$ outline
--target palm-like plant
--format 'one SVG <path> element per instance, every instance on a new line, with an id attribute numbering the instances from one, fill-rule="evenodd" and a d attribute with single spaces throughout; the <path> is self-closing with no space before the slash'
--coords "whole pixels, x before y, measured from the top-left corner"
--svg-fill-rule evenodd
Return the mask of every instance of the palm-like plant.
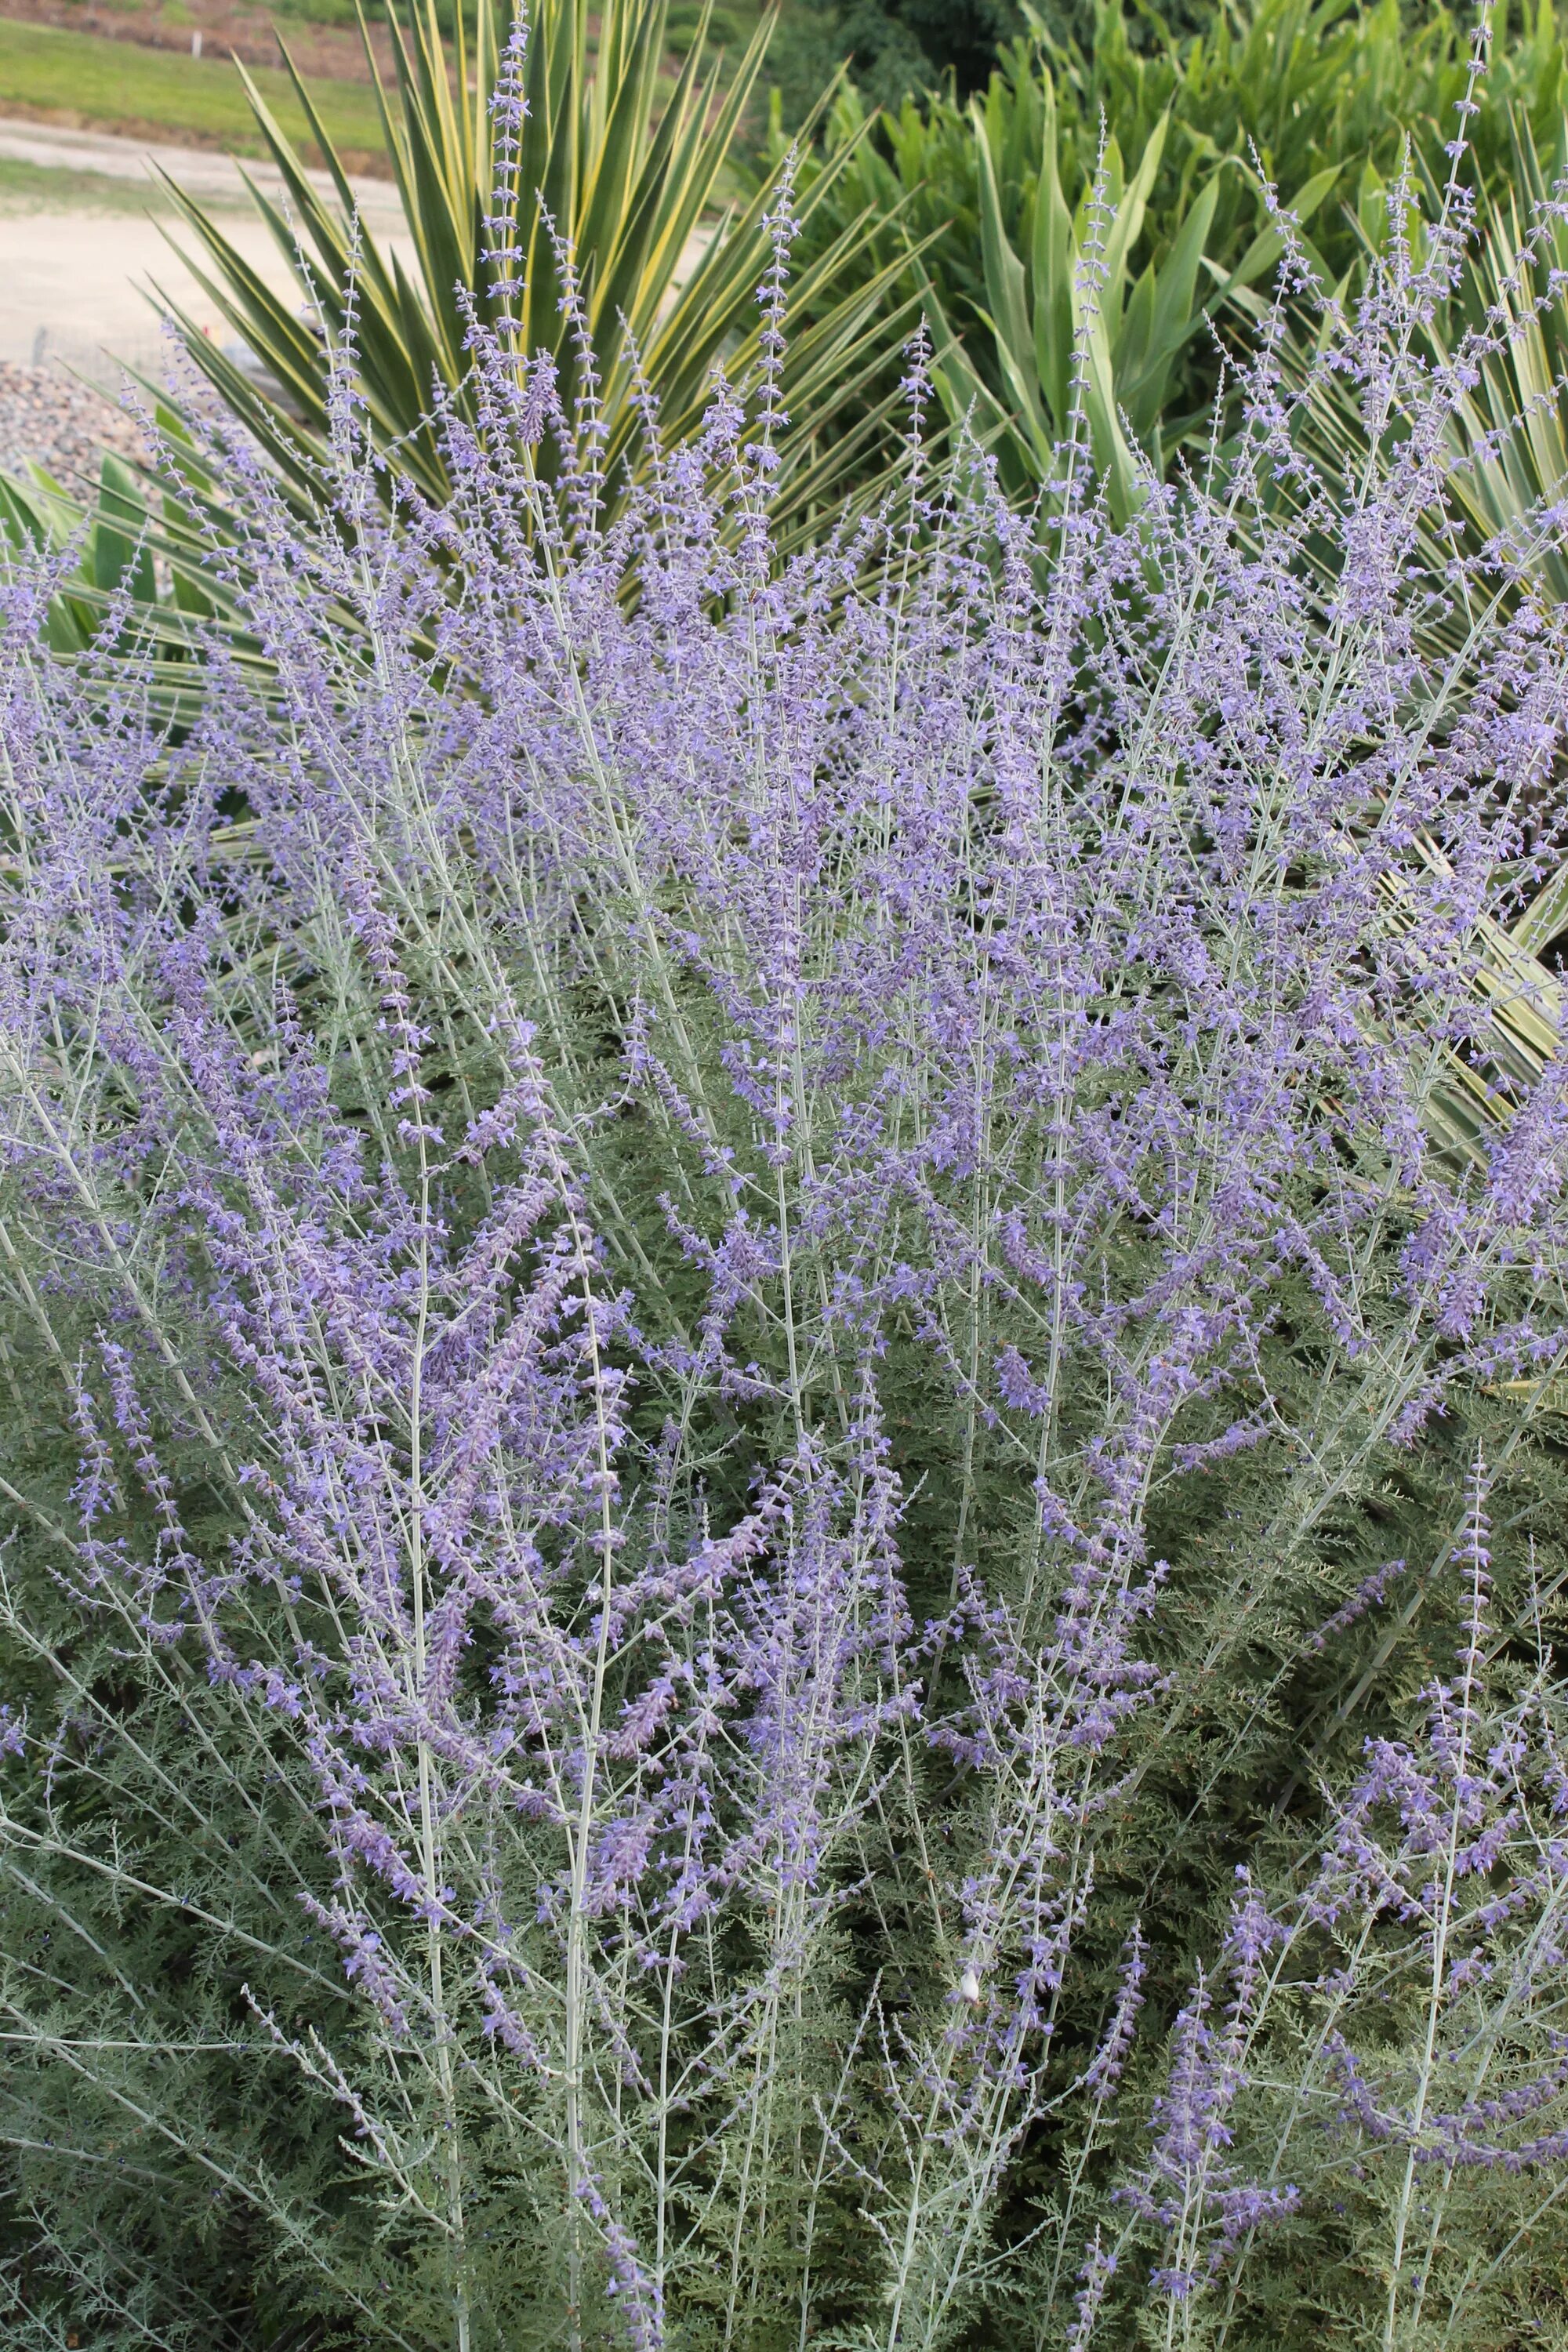
<path id="1" fill-rule="evenodd" d="M 453 46 L 445 46 L 434 0 L 418 0 L 412 27 L 402 26 L 388 2 L 396 88 L 377 88 L 412 262 L 363 232 L 348 178 L 300 78 L 294 82 L 335 193 L 325 196 L 251 82 L 247 93 L 285 191 L 281 201 L 250 191 L 289 267 L 290 290 L 277 293 L 195 201 L 171 188 L 197 250 L 193 266 L 245 356 L 236 354 L 165 301 L 190 362 L 263 449 L 287 498 L 311 506 L 328 439 L 335 369 L 353 379 L 369 436 L 433 499 L 449 489 L 442 438 L 429 421 L 434 394 L 469 421 L 469 336 L 476 326 L 500 337 L 525 364 L 548 355 L 567 415 L 591 433 L 603 514 L 612 513 L 652 454 L 645 427 L 652 406 L 667 446 L 697 429 L 720 363 L 741 383 L 761 357 L 765 325 L 755 297 L 773 258 L 773 215 L 793 208 L 803 228 L 836 194 L 853 142 L 793 200 L 786 156 L 737 196 L 736 152 L 773 25 L 763 21 L 732 74 L 706 49 L 709 8 L 670 86 L 667 0 L 608 0 L 592 19 L 584 0 L 543 0 L 512 20 L 505 0 L 479 0 L 471 41 L 457 11 Z M 910 248 L 885 258 L 875 250 L 879 222 L 867 207 L 808 239 L 808 257 L 791 292 L 792 331 L 772 396 L 783 536 L 797 533 L 853 479 L 873 495 L 880 438 L 915 297 L 896 288 Z M 228 534 L 222 478 L 190 446 L 178 502 L 115 466 L 83 503 L 47 476 L 0 481 L 0 533 L 81 554 L 50 621 L 54 642 L 73 652 L 101 625 L 110 594 L 130 595 L 140 627 L 163 644 L 168 693 L 189 690 L 187 617 L 223 606 L 205 557 Z M 181 413 L 161 394 L 164 427 L 182 435 Z"/>
<path id="2" fill-rule="evenodd" d="M 501 334 L 524 360 L 549 353 L 568 415 L 591 410 L 606 497 L 613 502 L 645 461 L 646 388 L 657 401 L 663 435 L 679 442 L 703 415 L 716 362 L 742 376 L 760 353 L 756 289 L 770 263 L 770 215 L 781 205 L 785 163 L 714 219 L 763 59 L 773 18 L 762 23 L 732 75 L 698 37 L 668 88 L 668 0 L 608 0 L 591 20 L 585 0 L 543 0 L 508 29 L 497 0 L 480 0 L 471 46 L 461 27 L 448 54 L 432 0 L 423 0 L 405 30 L 388 8 L 397 89 L 380 92 L 385 137 L 415 261 L 411 268 L 356 226 L 352 189 L 302 81 L 295 84 L 337 194 L 324 198 L 252 84 L 249 99 L 287 194 L 287 206 L 252 191 L 294 280 L 288 297 L 273 292 L 195 200 L 173 191 L 198 248 L 198 276 L 263 375 L 243 366 L 170 304 L 190 357 L 293 487 L 305 491 L 327 436 L 332 347 L 348 355 L 372 435 L 435 497 L 448 488 L 440 443 L 426 419 L 437 383 L 464 413 L 474 324 Z M 847 221 L 811 262 L 796 292 L 813 322 L 790 337 L 781 404 L 799 419 L 780 449 L 795 502 L 807 509 L 855 464 L 878 429 L 871 387 L 901 324 L 889 268 L 858 268 L 873 224 Z M 806 213 L 832 194 L 831 173 L 801 198 Z"/>
<path id="3" fill-rule="evenodd" d="M 1479 105 L 1468 122 L 1467 183 L 1501 190 L 1512 171 L 1512 120 L 1550 127 L 1561 105 L 1565 67 L 1550 0 L 1489 0 L 1489 64 L 1479 89 L 1471 84 L 1476 26 L 1469 15 L 1433 4 L 1414 25 L 1396 0 L 1227 0 L 1180 38 L 1147 10 L 1096 0 L 1084 45 L 1058 38 L 1025 1 L 1031 36 L 1008 46 L 984 95 L 965 108 L 941 92 L 908 102 L 868 138 L 852 92 L 835 105 L 826 145 L 854 144 L 854 153 L 816 231 L 878 207 L 924 242 L 921 296 L 940 338 L 939 382 L 951 414 L 968 414 L 994 443 L 1009 488 L 1029 497 L 1050 474 L 1066 422 L 1075 330 L 1090 325 L 1084 398 L 1096 460 L 1120 502 L 1127 497 L 1130 437 L 1161 468 L 1195 427 L 1205 435 L 1219 373 L 1209 322 L 1247 299 L 1281 252 L 1268 191 L 1274 190 L 1310 237 L 1309 257 L 1331 284 L 1355 268 L 1406 141 L 1439 173 L 1460 103 Z M 877 249 L 890 257 L 897 229 Z"/>
<path id="4" fill-rule="evenodd" d="M 964 417 L 995 452 L 1008 489 L 1028 498 L 1053 474 L 1074 395 L 1075 349 L 1084 343 L 1084 400 L 1095 463 L 1121 511 L 1131 494 L 1133 445 L 1161 470 L 1194 429 L 1207 431 L 1215 380 L 1211 320 L 1271 271 L 1282 250 L 1264 184 L 1270 173 L 1300 226 L 1326 219 L 1358 146 L 1337 152 L 1330 134 L 1345 110 L 1348 68 L 1366 45 L 1364 26 L 1335 42 L 1326 81 L 1306 53 L 1332 19 L 1334 0 L 1260 0 L 1234 38 L 1226 26 L 1180 50 L 1169 43 L 1146 58 L 1130 49 L 1118 9 L 1103 8 L 1090 60 L 1039 38 L 1013 45 L 984 93 L 964 108 L 939 93 L 877 124 L 872 136 L 851 92 L 839 99 L 829 120 L 826 152 L 843 176 L 817 217 L 844 224 L 868 214 L 895 222 L 874 250 L 889 260 L 900 239 L 926 247 L 908 270 L 936 337 L 936 383 L 951 418 Z M 1285 126 L 1260 173 L 1251 137 L 1269 106 L 1247 76 L 1286 81 Z M 784 140 L 775 129 L 772 156 L 782 161 Z"/>

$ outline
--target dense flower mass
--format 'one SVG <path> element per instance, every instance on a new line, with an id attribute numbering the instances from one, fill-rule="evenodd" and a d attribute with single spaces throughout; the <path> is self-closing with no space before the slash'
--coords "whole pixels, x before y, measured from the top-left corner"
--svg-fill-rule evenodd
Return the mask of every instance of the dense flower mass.
<path id="1" fill-rule="evenodd" d="M 452 498 L 381 497 L 345 369 L 314 522 L 216 425 L 210 451 L 245 501 L 225 587 L 243 628 L 194 624 L 201 690 L 113 610 L 98 649 L 69 664 L 44 651 L 51 560 L 11 566 L 0 634 L 0 1366 L 10 1384 L 0 1597 L 7 2272 L 18 2344 L 250 2344 L 501 2347 L 1514 2342 L 1555 2294 L 1568 2165 L 1563 1696 L 1554 1670 L 1568 1196 L 1556 981 L 1505 928 L 1548 877 L 1568 693 L 1568 622 L 1536 589 L 1538 545 L 1464 547 L 1445 527 L 1468 358 L 1432 371 L 1413 332 L 1458 246 L 1440 223 L 1417 259 L 1400 243 L 1354 319 L 1329 318 L 1305 392 L 1288 373 L 1282 304 L 1258 346 L 1241 431 L 1202 478 L 1146 479 L 1124 525 L 1093 494 L 1076 428 L 1038 513 L 1009 511 L 975 448 L 932 459 L 919 348 L 900 490 L 879 515 L 785 557 L 769 535 L 787 227 L 779 226 L 757 383 L 717 387 L 703 433 L 605 525 L 594 418 L 476 328 L 471 405 L 437 414 Z M 1315 472 L 1324 384 L 1360 454 L 1348 501 Z"/>

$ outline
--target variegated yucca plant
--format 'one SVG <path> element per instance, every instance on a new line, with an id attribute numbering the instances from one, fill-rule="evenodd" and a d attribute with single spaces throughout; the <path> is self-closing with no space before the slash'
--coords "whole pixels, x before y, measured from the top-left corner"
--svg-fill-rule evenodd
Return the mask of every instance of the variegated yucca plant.
<path id="1" fill-rule="evenodd" d="M 448 51 L 431 0 L 403 28 L 390 10 L 396 94 L 381 91 L 384 136 L 416 265 L 412 271 L 355 225 L 352 189 L 303 83 L 299 96 L 337 190 L 325 199 L 253 84 L 247 83 L 258 124 L 288 193 L 288 207 L 256 197 L 296 281 L 288 298 L 264 285 L 210 214 L 174 191 L 215 300 L 267 380 L 261 383 L 172 307 L 187 352 L 290 481 L 310 482 L 327 428 L 331 351 L 346 352 L 372 432 L 429 495 L 442 496 L 449 478 L 428 417 L 434 384 L 460 391 L 471 371 L 474 327 L 496 332 L 525 362 L 548 353 L 569 415 L 592 415 L 605 497 L 616 503 L 647 456 L 642 416 L 651 395 L 667 441 L 678 444 L 700 425 L 716 362 L 742 383 L 761 352 L 757 289 L 771 263 L 769 217 L 781 209 L 788 161 L 742 195 L 733 166 L 774 20 L 764 19 L 732 71 L 706 45 L 707 18 L 671 84 L 667 0 L 611 0 L 591 17 L 585 0 L 547 0 L 510 23 L 499 0 L 480 0 L 471 47 L 460 26 Z M 835 293 L 870 234 L 865 220 L 845 223 L 795 290 L 813 322 L 792 337 L 781 391 L 793 419 L 779 450 L 800 505 L 826 496 L 875 433 L 878 420 L 857 405 L 897 331 L 888 270 L 855 273 L 851 291 Z M 799 200 L 803 215 L 831 193 L 831 176 Z"/>
<path id="2" fill-rule="evenodd" d="M 353 187 L 305 84 L 285 57 L 334 193 L 326 194 L 247 76 L 247 89 L 283 194 L 250 190 L 292 280 L 281 293 L 253 267 L 216 218 L 171 182 L 195 271 L 231 332 L 220 341 L 169 299 L 162 301 L 188 365 L 254 439 L 298 513 L 314 503 L 335 385 L 360 404 L 374 444 L 395 459 L 405 487 L 438 501 L 452 485 L 429 413 L 437 386 L 474 423 L 469 386 L 475 335 L 497 337 L 523 367 L 553 372 L 564 413 L 594 446 L 601 517 L 614 513 L 648 460 L 647 417 L 657 410 L 664 446 L 677 446 L 700 425 L 717 365 L 742 390 L 759 361 L 764 327 L 756 291 L 774 262 L 774 216 L 802 230 L 832 194 L 851 149 L 795 197 L 789 157 L 748 182 L 737 157 L 774 20 L 767 16 L 733 68 L 708 48 L 708 11 L 682 64 L 672 65 L 667 0 L 544 0 L 510 21 L 502 0 L 480 0 L 470 37 L 458 16 L 450 45 L 429 0 L 405 25 L 388 6 L 395 87 L 384 88 L 366 40 L 411 260 L 378 243 L 358 218 Z M 912 298 L 893 289 L 903 264 L 866 260 L 874 224 L 862 215 L 816 241 L 791 292 L 792 333 L 777 386 L 773 433 L 787 538 L 800 533 L 847 483 L 876 478 L 890 362 L 912 321 Z M 190 611 L 213 609 L 212 547 L 228 538 L 225 492 L 190 446 L 200 499 L 148 497 L 119 468 L 82 502 L 47 476 L 0 484 L 0 524 L 13 539 L 84 549 L 51 627 L 61 650 L 82 645 L 113 592 L 125 592 L 181 669 Z M 161 392 L 164 425 L 188 442 L 171 394 Z M 541 446 L 529 462 L 551 472 L 558 453 Z M 163 559 L 159 587 L 147 551 Z"/>

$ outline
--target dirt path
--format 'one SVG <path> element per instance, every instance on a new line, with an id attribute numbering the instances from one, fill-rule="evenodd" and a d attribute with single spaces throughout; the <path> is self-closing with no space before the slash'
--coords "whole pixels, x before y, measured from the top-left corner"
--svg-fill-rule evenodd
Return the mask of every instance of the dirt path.
<path id="1" fill-rule="evenodd" d="M 142 190 L 156 203 L 158 165 L 205 205 L 224 209 L 226 232 L 267 281 L 284 291 L 291 284 L 287 266 L 263 225 L 250 213 L 239 166 L 226 156 L 183 148 L 146 146 L 101 135 L 0 120 L 0 163 L 26 165 L 26 182 L 0 214 L 0 361 L 31 362 L 55 357 L 100 382 L 115 383 L 121 362 L 155 371 L 162 350 L 156 317 L 142 290 L 153 281 L 205 330 L 226 335 L 218 309 L 176 256 L 168 231 L 188 247 L 170 215 L 151 218 L 139 208 Z M 370 233 L 384 240 L 402 218 L 385 184 L 369 183 L 359 189 Z M 277 179 L 257 164 L 257 183 L 276 194 Z"/>
<path id="2" fill-rule="evenodd" d="M 0 117 L 0 158 L 37 167 L 104 176 L 118 183 L 146 184 L 154 169 L 161 169 L 205 203 L 247 205 L 242 172 L 271 194 L 279 191 L 279 176 L 268 163 L 257 161 L 241 163 L 226 154 L 186 145 L 147 143 L 101 133 Z M 380 233 L 400 217 L 395 194 L 385 182 L 366 179 L 356 189 L 368 223 Z M 313 184 L 327 193 L 331 185 L 324 173 L 311 173 Z"/>

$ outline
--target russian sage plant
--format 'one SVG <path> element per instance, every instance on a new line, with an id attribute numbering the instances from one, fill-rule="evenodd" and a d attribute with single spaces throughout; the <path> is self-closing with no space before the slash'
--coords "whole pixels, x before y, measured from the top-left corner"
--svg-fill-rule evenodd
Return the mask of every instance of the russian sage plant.
<path id="1" fill-rule="evenodd" d="M 919 352 L 900 503 L 788 561 L 768 537 L 777 365 L 750 414 L 721 383 L 704 431 L 607 527 L 590 455 L 545 486 L 533 453 L 562 425 L 549 378 L 477 340 L 479 420 L 439 412 L 451 499 L 397 485 L 393 528 L 345 379 L 319 531 L 302 532 L 255 457 L 212 427 L 246 521 L 229 583 L 265 664 L 209 646 L 205 696 L 170 726 L 124 656 L 47 655 L 48 560 L 4 581 L 0 1191 L 8 1538 L 0 1564 L 4 2271 L 15 2344 L 688 2347 L 1507 2342 L 1519 2312 L 1552 2310 L 1568 2107 L 1560 1994 L 1563 1706 L 1550 1641 L 1562 1557 L 1564 1065 L 1515 1045 L 1554 983 L 1494 958 L 1495 922 L 1552 856 L 1568 636 L 1514 550 L 1441 571 L 1415 562 L 1447 496 L 1443 380 L 1409 358 L 1427 284 L 1398 253 L 1321 349 L 1371 420 L 1353 496 L 1316 484 L 1267 336 L 1225 473 L 1146 484 L 1121 528 L 1082 487 L 1081 407 L 1041 543 L 971 452 L 929 466 Z M 1526 2292 L 1507 2251 L 1534 2231 L 1543 2268 Z"/>

